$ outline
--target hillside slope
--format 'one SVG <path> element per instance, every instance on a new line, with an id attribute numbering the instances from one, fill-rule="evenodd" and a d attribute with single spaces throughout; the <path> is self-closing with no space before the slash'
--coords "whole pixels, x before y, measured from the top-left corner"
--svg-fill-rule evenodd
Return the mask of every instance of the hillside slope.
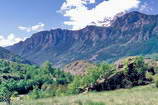
<path id="1" fill-rule="evenodd" d="M 144 55 L 153 53 L 158 52 L 158 15 L 148 15 L 137 12 L 131 12 L 119 17 L 114 21 L 110 27 L 104 27 L 88 26 L 83 29 L 74 31 L 70 30 L 57 29 L 49 31 L 43 31 L 35 34 L 30 38 L 23 42 L 18 43 L 12 46 L 7 47 L 7 49 L 29 60 L 39 64 L 43 63 L 45 61 L 52 61 L 55 65 L 60 66 L 67 64 L 73 61 L 80 60 L 86 60 L 95 62 L 99 62 L 105 60 L 110 62 L 118 59 L 122 57 L 127 56 Z"/>
<path id="2" fill-rule="evenodd" d="M 32 64 L 30 61 L 26 60 L 23 58 L 14 54 L 7 50 L 1 47 L 0 48 L 0 59 L 3 59 L 15 62 L 20 63 L 28 64 Z"/>

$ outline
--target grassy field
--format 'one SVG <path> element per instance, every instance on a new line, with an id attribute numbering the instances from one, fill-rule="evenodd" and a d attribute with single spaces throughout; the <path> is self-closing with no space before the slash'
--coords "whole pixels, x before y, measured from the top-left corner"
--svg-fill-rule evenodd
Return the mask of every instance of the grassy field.
<path id="1" fill-rule="evenodd" d="M 149 86 L 134 87 L 136 88 L 128 89 L 122 89 L 113 91 L 97 92 L 82 94 L 74 96 L 69 96 L 57 97 L 44 99 L 34 100 L 29 100 L 14 102 L 13 105 L 158 105 L 158 90 L 156 87 L 155 89 L 153 85 L 147 85 Z M 1 103 L 0 105 L 6 105 L 2 103 Z"/>

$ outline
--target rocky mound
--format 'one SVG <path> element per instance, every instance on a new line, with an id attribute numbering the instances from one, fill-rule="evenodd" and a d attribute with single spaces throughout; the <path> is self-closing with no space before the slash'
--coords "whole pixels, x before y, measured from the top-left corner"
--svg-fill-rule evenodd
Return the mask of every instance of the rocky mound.
<path id="1" fill-rule="evenodd" d="M 134 57 L 130 57 L 124 58 L 119 60 L 114 63 L 116 67 L 116 71 L 109 76 L 105 78 L 105 76 L 102 77 L 104 78 L 100 78 L 95 82 L 96 83 L 82 89 L 83 92 L 92 90 L 99 91 L 106 90 L 110 90 L 122 88 L 130 88 L 135 86 L 144 85 L 151 83 L 151 81 L 146 77 L 146 73 L 151 73 L 153 75 L 157 74 L 157 72 L 158 62 L 150 59 L 144 59 L 143 57 L 133 56 Z"/>
<path id="2" fill-rule="evenodd" d="M 65 66 L 63 70 L 66 72 L 68 72 L 72 74 L 73 75 L 84 75 L 88 69 L 95 66 L 96 65 L 89 62 L 82 60 L 78 60 L 80 61 L 76 61 L 69 64 Z"/>
<path id="3" fill-rule="evenodd" d="M 128 64 L 129 65 L 135 62 L 135 59 L 139 57 L 137 56 L 129 56 L 131 57 L 124 58 L 119 60 L 114 63 L 114 65 L 115 65 L 117 70 L 121 70 L 125 69 L 125 65 Z M 152 60 L 154 59 L 146 58 L 145 57 L 144 62 L 148 67 L 149 71 L 155 73 L 157 72 L 158 65 L 158 61 Z"/>
<path id="4" fill-rule="evenodd" d="M 119 61 L 114 62 L 114 66 L 115 65 L 117 70 L 123 70 L 125 68 L 125 64 L 128 64 L 126 63 L 131 64 L 135 61 L 135 59 L 138 57 L 136 56 L 132 56 L 130 57 L 124 58 L 117 60 Z"/>

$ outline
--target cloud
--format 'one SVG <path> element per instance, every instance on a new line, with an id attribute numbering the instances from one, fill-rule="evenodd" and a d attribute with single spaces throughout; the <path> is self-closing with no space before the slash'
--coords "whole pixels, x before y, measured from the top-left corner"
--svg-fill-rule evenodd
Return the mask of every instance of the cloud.
<path id="1" fill-rule="evenodd" d="M 144 12 L 150 12 L 154 9 L 146 2 L 144 2 L 141 6 L 140 4 L 139 11 Z"/>
<path id="2" fill-rule="evenodd" d="M 103 21 L 110 19 L 114 18 L 115 15 L 119 13 L 127 11 L 134 8 L 138 8 L 140 3 L 140 1 L 138 0 L 103 0 L 101 3 L 97 4 L 95 0 L 66 0 L 62 5 L 60 9 L 60 11 L 65 17 L 69 17 L 69 21 L 65 21 L 64 24 L 66 25 L 70 25 L 74 28 L 72 29 L 80 29 L 88 25 L 91 25 L 93 23 L 98 26 L 101 26 L 106 23 L 102 23 L 102 21 L 105 22 Z M 95 8 L 89 8 L 89 6 L 87 6 L 92 4 L 97 6 L 93 7 Z M 109 21 L 106 21 L 107 23 L 108 25 L 109 23 Z"/>
<path id="3" fill-rule="evenodd" d="M 26 38 L 21 38 L 17 37 L 12 33 L 11 33 L 6 37 L 3 36 L 5 35 L 0 35 L 0 46 L 4 47 L 7 46 L 12 45 L 21 41 L 24 41 L 25 39 Z"/>
<path id="4" fill-rule="evenodd" d="M 21 26 L 16 27 L 19 28 L 17 29 L 28 32 L 37 31 L 42 31 L 44 29 L 45 25 L 46 24 L 41 23 L 37 23 L 39 24 L 29 27 Z"/>

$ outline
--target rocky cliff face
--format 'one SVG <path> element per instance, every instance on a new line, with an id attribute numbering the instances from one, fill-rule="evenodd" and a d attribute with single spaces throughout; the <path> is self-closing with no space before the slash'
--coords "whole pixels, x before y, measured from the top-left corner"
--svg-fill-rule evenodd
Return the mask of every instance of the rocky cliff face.
<path id="1" fill-rule="evenodd" d="M 45 31 L 34 34 L 32 37 L 23 42 L 18 43 L 12 46 L 7 47 L 7 49 L 27 59 L 39 64 L 43 63 L 45 61 L 50 61 L 59 66 L 69 63 L 76 60 L 82 60 L 80 59 L 96 62 L 102 61 L 104 60 L 109 61 L 113 61 L 121 57 L 127 56 L 140 55 L 150 54 L 158 51 L 158 15 L 148 15 L 142 14 L 138 12 L 132 12 L 124 15 L 115 19 L 110 27 L 104 27 L 88 26 L 83 29 L 75 31 L 58 29 L 49 31 Z"/>

